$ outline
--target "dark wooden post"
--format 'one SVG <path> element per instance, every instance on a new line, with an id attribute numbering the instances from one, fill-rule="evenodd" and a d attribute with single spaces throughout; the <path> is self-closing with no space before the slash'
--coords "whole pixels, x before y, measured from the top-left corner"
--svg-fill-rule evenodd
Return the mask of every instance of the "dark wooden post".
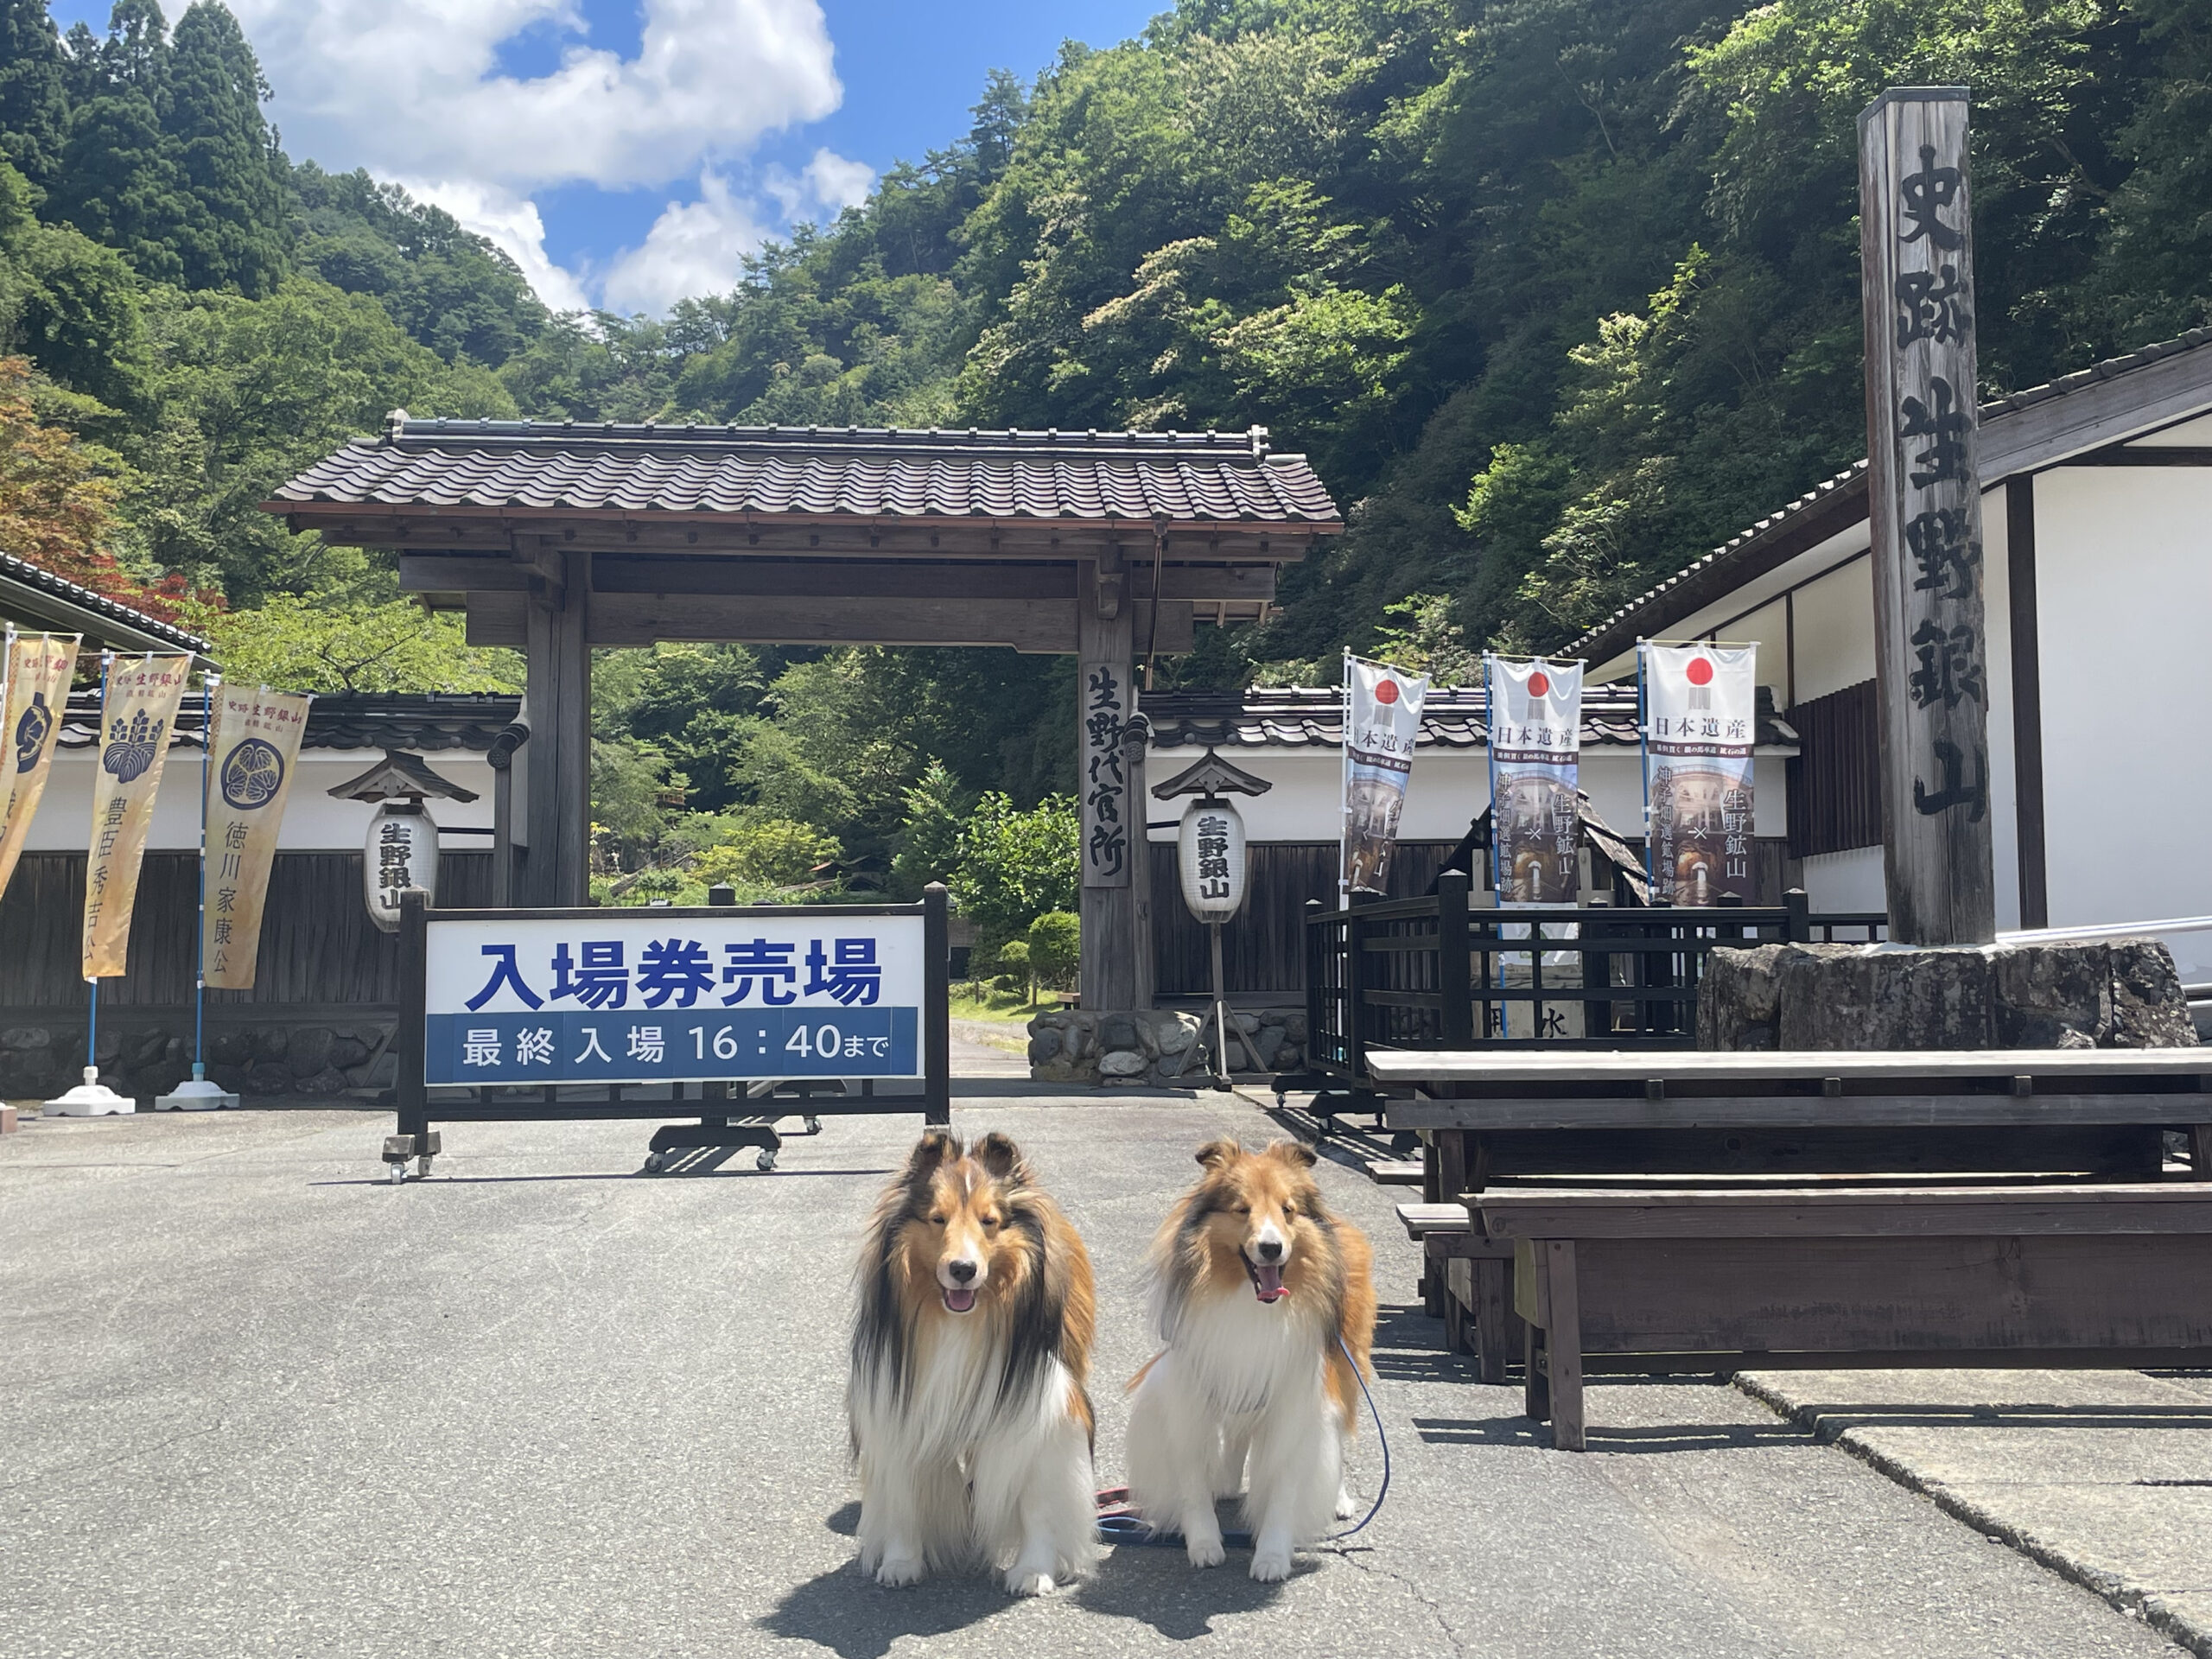
<path id="1" fill-rule="evenodd" d="M 527 765 L 528 858 L 521 868 L 522 904 L 534 907 L 569 907 L 585 904 L 588 893 L 590 800 L 590 651 L 588 626 L 591 555 L 574 552 L 551 557 L 552 572 L 534 566 L 524 612 L 526 671 L 532 728 Z"/>
<path id="2" fill-rule="evenodd" d="M 924 887 L 922 901 L 925 931 L 925 971 L 923 1030 L 925 1122 L 933 1125 L 950 1125 L 950 1029 L 949 1009 L 950 961 L 947 887 L 933 881 Z"/>
<path id="3" fill-rule="evenodd" d="M 1077 785 L 1080 802 L 1080 997 L 1084 1010 L 1126 1010 L 1138 1006 L 1135 899 L 1132 874 L 1135 861 L 1144 853 L 1146 809 L 1129 789 L 1123 740 L 1125 724 L 1134 715 L 1132 606 L 1126 596 L 1126 569 L 1118 556 L 1077 563 Z"/>
<path id="4" fill-rule="evenodd" d="M 1982 944 L 1994 939 L 1994 893 L 1986 728 L 1987 696 L 1980 499 L 1976 461 L 1977 388 L 1966 89 L 1893 88 L 1859 116 L 1863 300 L 1878 694 L 1881 713 L 1886 887 L 1891 938 L 1914 945 Z"/>
<path id="5" fill-rule="evenodd" d="M 1321 925 L 1316 919 L 1324 911 L 1321 900 L 1308 899 L 1303 906 L 1303 955 L 1307 1032 L 1305 1047 L 1308 1070 L 1319 1070 L 1318 1055 L 1324 1040 L 1325 950 Z"/>
<path id="6" fill-rule="evenodd" d="M 1368 977 L 1364 929 L 1357 911 L 1367 897 L 1356 890 L 1344 894 L 1344 1038 L 1346 1069 L 1355 1080 L 1364 1077 L 1365 1014 L 1363 995 Z"/>
<path id="7" fill-rule="evenodd" d="M 427 995 L 427 893 L 421 888 L 408 888 L 400 894 L 401 982 L 397 1024 L 392 1044 L 396 1064 L 395 1083 L 396 1133 L 404 1135 L 421 1135 L 427 1132 L 427 1098 L 424 1051 Z"/>
<path id="8" fill-rule="evenodd" d="M 1470 878 L 1464 871 L 1446 870 L 1438 881 L 1439 913 L 1437 983 L 1441 1004 L 1440 1035 L 1445 1049 L 1463 1049 L 1471 1046 L 1474 1036 L 1471 979 L 1468 912 Z"/>
<path id="9" fill-rule="evenodd" d="M 1811 926 L 1809 919 L 1809 898 L 1803 888 L 1790 888 L 1784 894 L 1785 923 L 1784 938 L 1788 943 L 1801 944 L 1811 942 Z"/>

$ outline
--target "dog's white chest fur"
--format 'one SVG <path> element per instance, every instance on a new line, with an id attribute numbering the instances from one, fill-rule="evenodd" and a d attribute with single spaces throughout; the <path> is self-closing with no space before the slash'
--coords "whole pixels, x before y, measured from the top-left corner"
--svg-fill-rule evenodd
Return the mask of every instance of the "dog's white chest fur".
<path id="1" fill-rule="evenodd" d="M 1270 1306 L 1247 1294 L 1207 1298 L 1183 1308 L 1168 1344 L 1192 1383 L 1224 1417 L 1257 1413 L 1287 1394 L 1303 1399 L 1320 1385 L 1325 1337 L 1319 1308 L 1300 1306 L 1295 1296 Z"/>

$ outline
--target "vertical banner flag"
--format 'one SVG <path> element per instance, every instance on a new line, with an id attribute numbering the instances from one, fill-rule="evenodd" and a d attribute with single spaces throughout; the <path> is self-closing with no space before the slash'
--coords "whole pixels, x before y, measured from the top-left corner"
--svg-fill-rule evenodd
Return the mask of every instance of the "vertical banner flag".
<path id="1" fill-rule="evenodd" d="M 1751 849 L 1753 820 L 1753 751 L 1756 740 L 1756 647 L 1673 646 L 1646 643 L 1639 645 L 1646 714 L 1644 754 L 1649 868 L 1654 905 L 1709 906 L 1729 895 L 1749 902 L 1755 895 Z"/>
<path id="2" fill-rule="evenodd" d="M 0 895 L 3 895 L 25 843 L 33 818 L 48 779 L 76 661 L 79 635 L 29 634 L 15 639 L 7 661 L 5 709 L 0 712 L 0 734 L 4 734 L 4 746 L 0 747 Z"/>
<path id="3" fill-rule="evenodd" d="M 1513 659 L 1489 658 L 1487 702 L 1491 765 L 1494 880 L 1500 904 L 1572 904 L 1579 890 L 1579 747 L 1584 664 Z"/>
<path id="4" fill-rule="evenodd" d="M 1384 893 L 1429 681 L 1347 654 L 1344 754 L 1344 807 L 1339 887 L 1345 892 Z"/>
<path id="5" fill-rule="evenodd" d="M 204 983 L 217 988 L 250 989 L 254 981 L 264 904 L 279 831 L 311 696 L 226 687 L 217 691 L 205 823 L 206 893 L 201 919 Z"/>
<path id="6" fill-rule="evenodd" d="M 188 655 L 121 658 L 112 664 L 106 677 L 101 714 L 98 768 L 95 773 L 83 936 L 83 976 L 87 979 L 123 975 L 135 893 L 154 806 L 172 732 L 193 658 Z"/>

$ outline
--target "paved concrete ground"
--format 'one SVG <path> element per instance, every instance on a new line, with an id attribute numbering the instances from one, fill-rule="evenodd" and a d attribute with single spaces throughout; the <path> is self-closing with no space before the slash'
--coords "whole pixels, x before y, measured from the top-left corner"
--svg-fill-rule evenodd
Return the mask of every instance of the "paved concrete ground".
<path id="1" fill-rule="evenodd" d="M 1739 1379 L 1745 1388 L 1828 1440 L 1837 1441 L 1965 1521 L 2133 1610 L 2196 1653 L 2212 1655 L 2212 1376 L 2202 1374 L 2024 1370 L 1760 1373 Z"/>
<path id="2" fill-rule="evenodd" d="M 375 1180 L 383 1116 L 295 1111 L 35 1123 L 0 1147 L 0 1339 L 10 1395 L 0 1445 L 0 1628 L 10 1656 L 517 1655 L 1167 1653 L 1296 1655 L 2064 1656 L 2172 1653 L 2163 1637 L 1727 1387 L 1681 1382 L 1597 1387 L 1591 1455 L 1554 1453 L 1518 1414 L 1518 1393 L 1474 1384 L 1409 1300 L 1414 1255 L 1389 1226 L 1390 1195 L 1332 1164 L 1320 1171 L 1332 1198 L 1375 1234 L 1385 1273 L 1378 1395 L 1397 1462 L 1389 1503 L 1368 1534 L 1269 1587 L 1231 1568 L 1194 1574 L 1176 1551 L 1122 1549 L 1090 1585 L 1041 1603 L 1013 1603 L 981 1580 L 887 1592 L 855 1577 L 841 1399 L 849 1258 L 871 1198 L 914 1132 L 909 1119 L 834 1119 L 761 1176 L 741 1157 L 711 1176 L 639 1177 L 645 1125 L 452 1125 L 436 1179 L 397 1191 Z M 1265 1116 L 1236 1096 L 1014 1097 L 1010 1094 L 959 1109 L 961 1129 L 1005 1128 L 1028 1148 L 1091 1243 L 1102 1287 L 1100 1472 L 1122 1467 L 1120 1382 L 1148 1351 L 1135 1278 L 1141 1249 L 1205 1137 L 1270 1134 Z M 1354 1455 L 1354 1486 L 1371 1491 L 1378 1465 L 1370 1433 Z"/>

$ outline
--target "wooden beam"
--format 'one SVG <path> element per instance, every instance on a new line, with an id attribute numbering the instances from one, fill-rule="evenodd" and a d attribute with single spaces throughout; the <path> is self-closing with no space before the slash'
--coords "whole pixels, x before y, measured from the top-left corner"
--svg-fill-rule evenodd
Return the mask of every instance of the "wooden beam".
<path id="1" fill-rule="evenodd" d="M 594 606 L 591 643 L 601 645 L 645 645 L 664 640 L 773 644 L 872 644 L 891 645 L 1008 645 L 1025 652 L 1069 652 L 1076 649 L 1075 603 L 1014 600 L 855 599 L 612 593 L 600 594 Z"/>
<path id="2" fill-rule="evenodd" d="M 411 592 L 527 592 L 531 570 L 505 555 L 439 555 L 402 553 L 399 557 L 399 578 L 402 589 Z"/>
<path id="3" fill-rule="evenodd" d="M 2139 442 L 2100 449 L 2075 458 L 2065 464 L 2079 466 L 2113 467 L 2212 467 L 2212 446 L 2162 446 Z"/>
<path id="4" fill-rule="evenodd" d="M 2009 623 L 2013 719 L 2018 881 L 2021 929 L 2039 929 L 2049 925 L 2044 780 L 2040 702 L 2040 678 L 2034 474 L 2018 474 L 2005 480 Z"/>
<path id="5" fill-rule="evenodd" d="M 467 596 L 465 631 L 466 642 L 472 646 L 499 646 L 519 650 L 526 647 L 528 595 L 522 593 L 486 592 L 471 591 Z"/>
<path id="6" fill-rule="evenodd" d="M 925 563 L 910 562 L 801 561 L 705 556 L 672 556 L 605 555 L 594 567 L 597 591 L 604 594 L 721 594 L 842 601 L 873 599 L 995 600 L 1073 603 L 1076 568 L 1071 562 L 1059 564 Z"/>

